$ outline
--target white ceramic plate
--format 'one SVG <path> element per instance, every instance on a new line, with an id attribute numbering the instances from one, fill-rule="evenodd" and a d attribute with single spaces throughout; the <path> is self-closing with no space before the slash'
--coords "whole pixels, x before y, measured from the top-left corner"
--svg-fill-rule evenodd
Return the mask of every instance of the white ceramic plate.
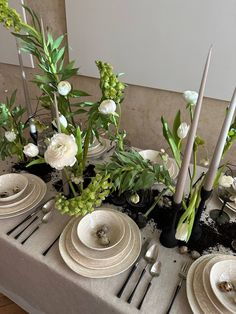
<path id="1" fill-rule="evenodd" d="M 114 276 L 120 274 L 126 270 L 135 262 L 139 255 L 141 250 L 141 235 L 137 225 L 133 222 L 135 226 L 136 231 L 134 234 L 135 239 L 134 240 L 134 246 L 132 250 L 130 250 L 128 255 L 123 259 L 122 263 L 107 269 L 90 269 L 83 266 L 74 261 L 68 253 L 65 243 L 66 243 L 66 236 L 68 232 L 70 233 L 74 221 L 72 219 L 61 234 L 59 242 L 59 250 L 62 258 L 67 265 L 71 269 L 78 274 L 86 277 L 93 278 L 105 278 Z"/>
<path id="2" fill-rule="evenodd" d="M 104 145 L 99 146 L 99 150 L 97 151 L 93 151 L 89 152 L 89 150 L 87 156 L 89 158 L 98 158 L 105 153 L 108 149 L 112 147 L 109 140 L 104 139 L 102 140 L 103 144 Z"/>
<path id="3" fill-rule="evenodd" d="M 0 192 L 1 196 L 5 194 L 5 197 L 0 197 L 0 203 L 2 203 L 12 201 L 19 197 L 20 197 L 27 187 L 28 183 L 28 179 L 24 176 L 22 174 L 14 173 L 7 173 L 9 174 L 4 174 L 0 176 Z"/>
<path id="4" fill-rule="evenodd" d="M 208 297 L 211 301 L 217 308 L 221 313 L 225 314 L 229 314 L 232 312 L 230 312 L 218 301 L 213 292 L 210 282 L 210 273 L 212 266 L 216 265 L 214 264 L 222 260 L 225 260 L 232 259 L 232 256 L 228 255 L 223 255 L 217 254 L 210 260 L 208 262 L 205 266 L 203 270 L 203 285 Z"/>
<path id="5" fill-rule="evenodd" d="M 125 231 L 125 235 L 121 242 L 115 247 L 102 251 L 93 250 L 83 245 L 83 244 L 80 240 L 77 235 L 77 226 L 78 222 L 81 218 L 82 217 L 77 218 L 77 219 L 72 227 L 71 237 L 71 241 L 74 247 L 78 252 L 81 255 L 92 260 L 98 261 L 99 260 L 103 261 L 106 260 L 106 261 L 113 260 L 126 249 L 131 238 L 131 229 L 127 219 L 124 219 Z M 125 216 L 126 218 L 126 215 L 120 213 L 121 216 Z"/>
<path id="6" fill-rule="evenodd" d="M 37 193 L 36 195 L 36 190 L 31 196 L 28 201 L 11 208 L 11 211 L 8 212 L 4 214 L 1 209 L 0 219 L 11 218 L 25 213 L 33 208 L 38 205 L 45 195 L 47 190 L 47 187 L 45 183 L 41 179 L 36 176 L 29 174 L 23 174 L 29 177 L 30 177 L 36 186 Z"/>
<path id="7" fill-rule="evenodd" d="M 196 266 L 193 278 L 193 290 L 197 301 L 199 306 L 202 310 L 204 313 L 211 314 L 223 314 L 222 312 L 218 310 L 218 309 L 213 302 L 209 299 L 207 294 L 204 288 L 203 281 L 203 270 L 207 263 L 208 262 L 210 261 L 212 257 L 210 256 L 202 261 Z"/>
<path id="8" fill-rule="evenodd" d="M 23 202 L 27 200 L 35 190 L 36 188 L 36 183 L 35 185 L 30 177 L 28 180 L 28 185 L 26 189 L 22 194 L 21 196 L 12 201 L 2 203 L 1 205 L 0 203 L 0 211 L 5 208 L 14 206 L 18 205 Z"/>
<path id="9" fill-rule="evenodd" d="M 203 261 L 209 258 L 209 257 L 207 254 L 206 256 L 202 256 L 195 261 L 193 262 L 188 271 L 187 277 L 186 280 L 186 289 L 188 301 L 192 311 L 195 314 L 202 314 L 204 313 L 201 309 L 197 301 L 195 294 L 193 290 L 193 280 L 196 267 Z"/>
<path id="10" fill-rule="evenodd" d="M 91 259 L 84 256 L 79 253 L 74 247 L 71 241 L 71 236 L 68 232 L 67 234 L 66 241 L 66 247 L 71 257 L 78 263 L 87 268 L 94 269 L 107 269 L 116 266 L 121 263 L 124 259 L 134 247 L 134 241 L 135 237 L 134 234 L 133 225 L 130 224 L 131 230 L 131 238 L 128 242 L 126 248 L 122 252 L 117 255 L 117 253 L 113 258 L 103 259 Z"/>
<path id="11" fill-rule="evenodd" d="M 236 258 L 234 259 L 224 260 L 216 263 L 212 267 L 210 273 L 210 283 L 213 291 L 216 297 L 223 306 L 234 313 L 236 313 L 236 304 L 234 300 L 235 297 L 236 299 L 236 292 L 235 290 L 231 292 L 225 293 L 227 292 L 223 292 L 219 289 L 218 284 L 223 281 L 229 281 L 233 283 L 236 288 Z"/>
<path id="12" fill-rule="evenodd" d="M 117 245 L 122 239 L 125 233 L 125 229 L 123 221 L 118 214 L 113 212 L 102 209 L 98 209 L 86 215 L 82 218 L 78 224 L 77 231 L 78 236 L 81 242 L 86 246 L 92 249 L 97 250 L 106 250 L 112 247 Z M 110 240 L 110 244 L 104 245 L 99 241 L 97 235 L 96 237 L 96 233 L 103 225 L 106 225 L 108 230 L 107 233 Z"/>

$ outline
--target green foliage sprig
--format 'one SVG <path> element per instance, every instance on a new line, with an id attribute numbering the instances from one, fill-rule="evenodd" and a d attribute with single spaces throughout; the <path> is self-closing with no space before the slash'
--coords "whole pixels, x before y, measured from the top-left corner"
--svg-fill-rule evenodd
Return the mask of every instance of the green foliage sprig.
<path id="1" fill-rule="evenodd" d="M 23 116 L 25 112 L 25 108 L 19 105 L 15 107 L 16 89 L 10 98 L 6 97 L 6 103 L 0 103 L 0 131 L 1 135 L 0 142 L 0 156 L 3 161 L 7 156 L 12 157 L 12 155 L 16 155 L 20 160 L 24 160 L 23 148 L 27 142 L 23 134 L 24 129 L 27 127 L 27 124 L 22 121 Z M 15 139 L 12 141 L 7 140 L 5 136 L 6 132 L 11 132 L 15 135 Z"/>
<path id="2" fill-rule="evenodd" d="M 143 158 L 138 152 L 134 151 L 128 152 L 120 152 L 111 157 L 111 161 L 106 164 L 96 166 L 96 171 L 104 176 L 107 172 L 110 176 L 110 179 L 112 183 L 114 190 L 118 190 L 120 194 L 121 193 L 130 190 L 134 192 L 143 189 L 147 189 L 153 186 L 153 184 L 157 182 L 162 183 L 168 187 L 173 191 L 173 183 L 171 179 L 167 170 L 164 165 L 152 164 L 148 161 L 143 159 Z"/>

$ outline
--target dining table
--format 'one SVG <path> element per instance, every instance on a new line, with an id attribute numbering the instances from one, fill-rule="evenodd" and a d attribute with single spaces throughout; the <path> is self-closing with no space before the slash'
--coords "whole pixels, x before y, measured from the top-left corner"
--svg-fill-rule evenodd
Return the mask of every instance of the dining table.
<path id="1" fill-rule="evenodd" d="M 137 305 L 142 297 L 144 290 L 151 278 L 149 272 L 146 272 L 135 294 L 131 304 L 127 303 L 127 299 L 146 263 L 142 257 L 136 270 L 130 279 L 120 299 L 116 296 L 129 274 L 129 269 L 118 275 L 108 278 L 97 279 L 87 278 L 73 272 L 65 263 L 61 257 L 57 240 L 46 256 L 42 254 L 49 245 L 57 238 L 72 217 L 62 214 L 55 209 L 51 219 L 46 223 L 41 225 L 39 229 L 22 245 L 21 240 L 34 229 L 38 222 L 33 223 L 18 239 L 14 238 L 16 231 L 7 236 L 7 232 L 25 218 L 30 212 L 11 218 L 0 220 L 0 292 L 7 296 L 27 312 L 34 314 L 124 314 L 149 313 L 165 314 L 179 280 L 178 274 L 184 261 L 194 261 L 189 254 L 180 254 L 179 249 L 163 247 L 159 242 L 159 238 L 161 231 L 153 227 L 153 223 L 149 223 L 141 230 L 142 242 L 149 238 L 159 244 L 158 258 L 162 265 L 160 276 L 153 279 L 151 288 L 145 299 L 141 310 L 137 310 Z M 192 313 L 187 297 L 185 284 L 183 284 L 169 313 L 176 314 L 187 314 Z M 221 203 L 214 193 L 208 203 L 207 210 L 214 208 L 220 208 Z M 51 182 L 47 182 L 47 192 L 42 203 L 57 193 Z M 12 162 L 2 160 L 0 173 L 6 173 L 11 171 Z M 234 221 L 236 214 L 230 210 L 225 209 Z M 104 207 L 121 209 L 105 202 Z M 199 174 L 206 169 L 198 167 Z"/>

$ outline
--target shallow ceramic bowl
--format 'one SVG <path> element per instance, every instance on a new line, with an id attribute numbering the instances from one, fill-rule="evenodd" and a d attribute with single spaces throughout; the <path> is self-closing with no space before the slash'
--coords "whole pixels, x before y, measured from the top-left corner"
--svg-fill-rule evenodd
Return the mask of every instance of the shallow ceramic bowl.
<path id="1" fill-rule="evenodd" d="M 110 211 L 100 209 L 102 210 L 96 210 L 90 214 L 89 214 L 82 218 L 78 224 L 77 229 L 77 234 L 81 242 L 86 246 L 91 249 L 98 250 L 104 250 L 109 249 L 117 245 L 123 239 L 125 232 L 125 228 L 124 224 L 118 214 L 114 213 Z M 109 243 L 103 242 L 104 238 L 99 238 L 98 233 L 101 229 L 105 230 L 105 240 L 109 238 Z"/>
<path id="2" fill-rule="evenodd" d="M 20 174 L 11 173 L 9 174 L 5 174 L 0 176 L 0 202 L 5 202 L 12 201 L 17 198 L 20 197 L 25 190 L 28 184 L 28 179 L 24 176 Z"/>

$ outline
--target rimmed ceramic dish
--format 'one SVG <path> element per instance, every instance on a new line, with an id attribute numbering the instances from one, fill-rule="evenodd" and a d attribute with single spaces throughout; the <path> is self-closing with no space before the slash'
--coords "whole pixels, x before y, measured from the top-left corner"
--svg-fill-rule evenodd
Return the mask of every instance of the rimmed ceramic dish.
<path id="1" fill-rule="evenodd" d="M 121 263 L 126 256 L 133 249 L 134 245 L 135 235 L 134 237 L 135 230 L 133 224 L 129 223 L 129 224 L 131 231 L 131 237 L 128 238 L 127 245 L 124 250 L 119 253 L 120 254 L 115 254 L 111 257 L 106 259 L 91 259 L 81 254 L 76 250 L 71 241 L 71 235 L 67 233 L 66 242 L 66 247 L 70 256 L 78 263 L 88 268 L 95 269 L 105 269 L 113 267 Z"/>
<path id="2" fill-rule="evenodd" d="M 193 278 L 193 290 L 197 301 L 199 306 L 204 313 L 213 314 L 224 314 L 216 307 L 215 302 L 213 302 L 209 299 L 203 284 L 203 270 L 206 265 L 210 259 L 213 257 L 208 257 L 196 266 Z"/>
<path id="3" fill-rule="evenodd" d="M 21 174 L 12 173 L 8 173 L 10 174 L 5 174 L 0 176 L 0 204 L 3 203 L 3 204 L 6 202 L 13 201 L 17 198 L 20 197 L 27 187 L 28 183 L 28 178 Z"/>
<path id="4" fill-rule="evenodd" d="M 32 188 L 35 184 L 35 192 L 31 194 L 31 196 L 25 201 L 17 205 L 13 205 L 10 207 L 4 208 L 0 208 L 0 219 L 2 219 L 11 218 L 25 213 L 30 210 L 34 207 L 37 206 L 44 197 L 46 193 L 47 189 L 47 187 L 43 180 L 42 180 L 38 177 L 34 175 L 28 174 L 23 174 L 30 180 L 28 181 L 32 181 Z"/>
<path id="5" fill-rule="evenodd" d="M 210 281 L 211 287 L 215 295 L 215 296 L 222 305 L 227 309 L 233 313 L 236 313 L 236 304 L 234 299 L 236 298 L 236 291 L 234 290 L 231 292 L 224 292 L 220 290 L 218 286 L 220 282 L 226 281 L 231 282 L 236 288 L 236 257 L 233 261 L 233 259 L 224 260 L 218 262 L 213 265 L 210 271 Z"/>
<path id="6" fill-rule="evenodd" d="M 132 221 L 134 227 L 136 231 L 134 233 L 134 242 L 133 240 L 134 245 L 133 247 L 122 261 L 122 262 L 109 268 L 105 269 L 91 269 L 83 266 L 75 261 L 69 254 L 66 247 L 66 235 L 71 232 L 71 230 L 74 220 L 71 220 L 62 233 L 59 242 L 59 250 L 62 258 L 69 268 L 78 274 L 86 277 L 93 278 L 105 278 L 114 276 L 120 274 L 126 270 L 135 262 L 139 255 L 141 250 L 141 235 L 138 226 Z"/>
<path id="7" fill-rule="evenodd" d="M 216 263 L 222 260 L 225 260 L 232 259 L 232 256 L 228 255 L 222 255 L 219 254 L 215 255 L 208 261 L 203 270 L 202 276 L 203 278 L 203 283 L 204 289 L 206 292 L 207 296 L 210 300 L 216 306 L 218 310 L 219 311 L 224 314 L 231 314 L 232 312 L 227 310 L 218 300 L 215 296 L 212 289 L 210 282 L 210 273 L 211 269 L 215 264 Z"/>
<path id="8" fill-rule="evenodd" d="M 128 219 L 124 219 L 125 231 L 125 235 L 121 242 L 118 243 L 117 246 L 108 249 L 103 251 L 95 250 L 91 249 L 87 247 L 82 243 L 78 237 L 77 232 L 77 225 L 81 217 L 78 217 L 73 226 L 72 227 L 71 237 L 71 241 L 75 249 L 79 254 L 84 256 L 85 257 L 95 261 L 100 260 L 102 261 L 107 260 L 113 260 L 126 249 L 131 238 L 131 229 L 128 223 Z M 110 209 L 106 209 L 112 211 L 119 213 L 117 211 Z M 126 215 L 120 213 L 120 215 L 124 215 L 126 218 Z"/>
<path id="9" fill-rule="evenodd" d="M 125 229 L 123 221 L 117 214 L 107 210 L 100 209 L 92 212 L 93 213 L 88 214 L 82 218 L 78 224 L 77 233 L 78 237 L 83 244 L 89 248 L 96 250 L 106 250 L 113 247 L 119 243 L 122 239 L 124 237 Z"/>

